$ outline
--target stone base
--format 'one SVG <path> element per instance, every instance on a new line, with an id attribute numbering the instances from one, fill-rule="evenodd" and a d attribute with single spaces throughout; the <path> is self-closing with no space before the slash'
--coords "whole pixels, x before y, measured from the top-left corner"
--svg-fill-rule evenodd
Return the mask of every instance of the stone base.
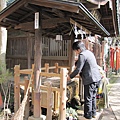
<path id="1" fill-rule="evenodd" d="M 99 120 L 100 117 L 102 113 L 102 111 L 98 111 L 100 112 L 97 112 L 95 118 L 92 118 L 92 120 Z M 87 120 L 84 116 L 83 118 L 83 114 L 82 116 L 78 116 L 78 120 Z"/>
<path id="2" fill-rule="evenodd" d="M 33 116 L 31 116 L 27 119 L 30 120 L 46 120 L 46 116 L 42 115 L 41 116 L 40 118 L 36 118 Z"/>

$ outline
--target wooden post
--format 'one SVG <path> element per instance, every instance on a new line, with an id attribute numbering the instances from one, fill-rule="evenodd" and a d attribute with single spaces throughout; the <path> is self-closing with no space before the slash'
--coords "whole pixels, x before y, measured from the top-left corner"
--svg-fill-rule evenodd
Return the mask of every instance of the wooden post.
<path id="1" fill-rule="evenodd" d="M 15 65 L 14 70 L 14 112 L 16 113 L 20 106 L 20 88 L 19 84 L 20 80 L 20 65 Z"/>
<path id="2" fill-rule="evenodd" d="M 28 39 L 27 40 L 27 52 L 28 64 L 28 69 L 32 68 L 31 67 L 31 61 L 32 49 L 32 38 L 29 32 L 27 35 Z"/>
<path id="3" fill-rule="evenodd" d="M 49 63 L 45 63 L 45 72 L 47 72 L 48 74 L 49 70 Z"/>
<path id="4" fill-rule="evenodd" d="M 60 94 L 59 96 L 60 93 L 58 91 L 54 91 L 54 111 L 58 112 L 59 110 L 59 105 L 58 107 L 59 104 L 58 103 L 60 102 L 59 98 Z"/>
<path id="5" fill-rule="evenodd" d="M 55 74 L 56 73 L 60 72 L 57 70 L 59 70 L 58 67 L 58 63 L 55 63 L 55 68 L 56 66 L 55 70 Z"/>
<path id="6" fill-rule="evenodd" d="M 52 84 L 49 80 L 47 83 L 48 90 L 47 88 L 47 119 L 45 120 L 52 120 L 52 104 L 53 100 L 52 91 Z"/>
<path id="7" fill-rule="evenodd" d="M 36 118 L 40 118 L 41 114 L 41 110 L 40 99 L 40 92 L 34 91 L 34 117 Z"/>
<path id="8" fill-rule="evenodd" d="M 42 52 L 42 19 L 41 21 L 42 17 L 42 12 L 41 14 L 42 10 L 41 12 L 36 12 L 35 15 L 35 49 L 34 64 L 35 62 L 34 71 L 34 117 L 36 118 L 40 118 L 41 114 L 40 98 L 40 91 L 41 79 L 40 74 L 41 70 L 41 66 Z"/>
<path id="9" fill-rule="evenodd" d="M 119 50 L 117 45 L 116 50 L 116 76 L 118 74 L 119 66 Z"/>
<path id="10" fill-rule="evenodd" d="M 28 93 L 27 104 L 26 102 L 25 111 L 24 115 L 25 114 L 24 116 L 25 120 L 28 120 L 29 114 L 29 94 L 31 93 Z M 29 81 L 28 77 L 26 75 L 24 78 L 25 83 L 25 87 L 24 94 L 25 95 L 28 87 Z"/>
<path id="11" fill-rule="evenodd" d="M 102 59 L 104 59 L 104 53 L 105 41 L 102 41 Z"/>
<path id="12" fill-rule="evenodd" d="M 34 81 L 34 75 L 33 73 L 32 80 L 33 80 L 32 83 L 32 105 L 34 105 L 34 87 L 33 89 Z M 34 72 L 34 64 L 32 64 L 32 69 Z"/>
<path id="13" fill-rule="evenodd" d="M 102 54 L 101 45 L 100 45 L 97 43 L 95 43 L 94 46 L 94 54 L 96 58 L 97 62 L 98 65 L 102 66 Z"/>
<path id="14" fill-rule="evenodd" d="M 118 72 L 119 74 L 119 70 L 120 62 L 120 50 L 118 46 L 118 54 L 119 52 L 118 57 Z"/>
<path id="15" fill-rule="evenodd" d="M 59 94 L 58 96 L 59 92 L 58 91 L 54 91 L 54 111 L 60 111 L 58 110 L 59 106 L 58 107 L 59 97 L 58 99 Z M 59 71 L 58 67 L 58 63 L 55 63 L 55 68 L 56 66 L 55 70 L 55 73 L 58 73 Z"/>
<path id="16" fill-rule="evenodd" d="M 66 68 L 62 68 L 61 70 L 61 74 L 60 87 L 60 109 L 59 116 L 59 120 L 66 120 L 66 93 L 67 79 L 67 69 Z"/>

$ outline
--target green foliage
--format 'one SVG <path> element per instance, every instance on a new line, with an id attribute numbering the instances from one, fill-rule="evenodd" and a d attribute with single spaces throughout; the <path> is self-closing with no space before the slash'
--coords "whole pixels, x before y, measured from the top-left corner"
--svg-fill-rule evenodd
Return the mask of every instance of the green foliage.
<path id="1" fill-rule="evenodd" d="M 7 69 L 6 71 L 6 65 L 2 62 L 0 60 L 0 83 L 2 83 L 10 79 L 12 75 L 12 73 Z"/>
<path id="2" fill-rule="evenodd" d="M 76 120 L 77 120 L 78 116 L 77 112 L 74 110 L 76 109 L 74 109 L 70 107 L 71 108 L 67 108 L 66 111 L 66 118 L 69 118 L 67 117 L 72 116 L 73 119 Z"/>

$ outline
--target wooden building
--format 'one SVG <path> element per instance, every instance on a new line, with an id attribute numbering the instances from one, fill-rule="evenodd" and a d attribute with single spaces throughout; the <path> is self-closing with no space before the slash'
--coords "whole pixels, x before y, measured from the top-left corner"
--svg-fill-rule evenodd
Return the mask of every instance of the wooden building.
<path id="1" fill-rule="evenodd" d="M 16 1 L 1 12 L 1 20 L 0 25 L 6 27 L 8 31 L 8 35 L 7 52 L 6 56 L 7 66 L 9 69 L 13 69 L 15 64 L 22 64 L 20 68 L 30 68 L 32 63 L 34 63 L 34 53 L 35 33 L 34 24 L 33 22 L 35 18 L 34 17 L 34 13 L 41 10 L 39 10 L 39 6 L 43 6 L 42 20 L 43 18 L 42 27 L 42 49 L 43 53 L 42 54 L 42 65 L 44 65 L 47 61 L 51 65 L 52 65 L 56 62 L 57 62 L 61 65 L 70 65 L 71 61 L 69 61 L 70 55 L 68 53 L 71 42 L 67 40 L 71 40 L 71 32 L 73 32 L 73 30 L 75 22 L 79 24 L 79 28 L 86 29 L 86 34 L 92 33 L 90 34 L 94 35 L 97 34 L 103 36 L 101 37 L 108 36 L 117 36 L 118 34 L 117 10 L 117 6 L 115 2 L 111 0 L 111 2 L 105 2 L 104 5 L 101 2 L 101 6 L 97 4 L 93 4 L 92 2 L 87 2 L 86 0 L 82 1 L 72 0 L 70 2 L 66 0 L 62 0 L 60 1 L 52 1 L 49 3 L 56 2 L 53 4 L 59 5 L 59 8 L 55 7 L 55 5 L 49 5 L 53 8 L 50 8 L 47 2 L 43 3 L 48 5 L 42 5 L 40 1 L 40 3 L 32 3 L 28 2 L 28 1 L 24 3 L 19 1 Z M 62 34 L 63 38 L 63 42 L 56 42 L 55 39 L 57 34 Z M 19 7 L 14 7 L 13 9 L 13 6 L 21 6 Z M 66 51 L 65 52 L 62 50 L 66 49 Z M 20 31 L 25 31 L 25 33 L 24 33 Z M 54 47 L 49 47 L 52 45 Z M 64 9 L 61 7 L 64 6 Z M 50 43 L 51 41 L 52 39 L 52 43 Z M 64 47 L 64 49 L 60 48 Z"/>
<path id="2" fill-rule="evenodd" d="M 94 4 L 85 0 L 29 0 L 17 0 L 0 12 L 0 25 L 4 27 L 9 31 L 12 32 L 11 29 L 17 30 L 15 33 L 22 31 L 26 32 L 24 37 L 12 35 L 12 36 L 8 38 L 8 50 L 6 58 L 8 63 L 9 67 L 13 67 L 13 65 L 10 65 L 12 62 L 16 64 L 26 64 L 21 67 L 27 66 L 25 67 L 30 68 L 31 64 L 35 62 L 34 81 L 34 93 L 35 97 L 34 102 L 38 103 L 40 101 L 39 80 L 39 72 L 41 72 L 41 68 L 43 64 L 51 61 L 51 64 L 55 63 L 58 60 L 63 61 L 59 64 L 64 64 L 71 67 L 74 63 L 74 54 L 71 49 L 71 45 L 74 41 L 75 37 L 74 31 L 74 27 L 76 26 L 83 31 L 88 35 L 93 35 L 97 34 L 103 37 L 108 36 L 118 36 L 118 28 L 117 13 L 116 8 L 117 10 L 116 1 L 114 0 L 110 0 L 105 3 Z M 34 111 L 39 110 L 36 112 L 34 112 L 34 117 L 39 118 L 40 116 L 40 112 L 39 105 L 35 105 Z M 62 35 L 64 41 L 60 42 L 55 42 L 56 35 Z"/>

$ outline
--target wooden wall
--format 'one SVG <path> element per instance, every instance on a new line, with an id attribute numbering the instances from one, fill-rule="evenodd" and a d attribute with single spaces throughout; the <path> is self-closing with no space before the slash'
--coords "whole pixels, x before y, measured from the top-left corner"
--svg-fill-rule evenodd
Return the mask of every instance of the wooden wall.
<path id="1" fill-rule="evenodd" d="M 28 53 L 28 48 L 31 46 L 30 51 L 31 51 L 31 67 L 34 62 L 34 36 L 31 36 L 31 45 L 30 44 L 28 47 L 28 37 L 24 36 L 11 36 L 13 37 L 8 37 L 7 47 L 7 51 L 6 58 L 7 68 L 13 70 L 14 66 L 20 64 L 20 65 L 22 69 L 27 68 L 28 68 L 28 57 L 27 59 Z M 69 45 L 70 41 L 63 41 L 57 42 L 54 40 L 47 38 L 43 38 L 42 43 L 43 43 L 42 48 L 42 54 L 43 52 L 42 61 L 42 67 L 43 67 L 45 63 L 49 63 L 50 66 L 53 66 L 56 62 L 63 66 L 67 66 L 69 65 L 68 58 L 69 60 L 68 48 L 69 50 Z"/>
<path id="2" fill-rule="evenodd" d="M 11 70 L 13 70 L 15 65 L 19 65 L 20 63 L 21 69 L 28 68 L 28 50 L 29 48 L 31 52 L 31 67 L 34 62 L 34 35 L 32 35 L 29 37 L 28 38 L 28 33 L 24 33 L 20 31 L 12 31 L 12 30 L 8 32 L 7 50 L 6 59 L 7 68 L 8 68 Z M 69 59 L 71 54 L 70 52 L 71 46 L 71 42 L 70 40 L 58 41 L 53 40 L 55 39 L 47 38 L 43 38 L 42 43 L 42 55 L 43 53 L 42 60 L 42 67 L 43 67 L 45 63 L 49 63 L 50 66 L 53 66 L 56 62 L 61 66 L 69 66 Z M 87 40 L 83 40 L 83 41 L 86 45 L 87 49 L 91 50 L 94 53 L 97 60 L 98 65 L 102 66 L 102 61 L 104 52 L 104 45 L 99 44 L 90 42 Z M 32 41 L 29 43 L 28 45 L 28 41 Z"/>

